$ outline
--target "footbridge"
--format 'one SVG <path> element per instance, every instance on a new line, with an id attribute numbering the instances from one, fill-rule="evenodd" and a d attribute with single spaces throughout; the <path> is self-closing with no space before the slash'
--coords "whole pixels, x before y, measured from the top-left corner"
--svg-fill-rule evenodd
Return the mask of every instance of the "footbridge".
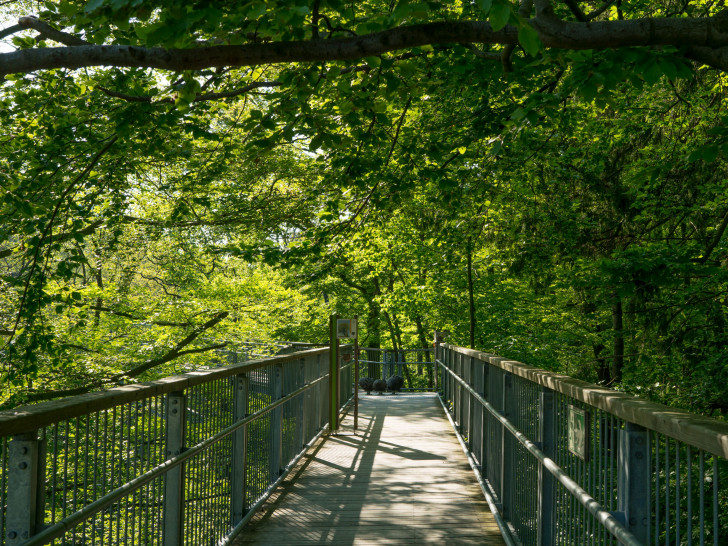
<path id="1" fill-rule="evenodd" d="M 728 424 L 667 407 L 493 355 L 438 343 L 434 348 L 393 352 L 344 346 L 339 350 L 316 348 L 242 362 L 232 353 L 205 370 L 0 412 L 0 533 L 6 545 L 73 544 L 418 544 L 728 544 Z M 386 379 L 396 374 L 405 377 L 403 391 L 366 394 L 355 387 L 357 375 Z"/>

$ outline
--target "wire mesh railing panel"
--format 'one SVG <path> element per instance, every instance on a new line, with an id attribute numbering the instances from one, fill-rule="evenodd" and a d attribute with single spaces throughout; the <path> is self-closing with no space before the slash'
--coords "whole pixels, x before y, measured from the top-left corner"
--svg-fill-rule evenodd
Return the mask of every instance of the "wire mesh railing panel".
<path id="1" fill-rule="evenodd" d="M 510 489 L 510 520 L 515 528 L 517 534 L 524 544 L 534 544 L 537 538 L 538 526 L 538 475 L 539 467 L 538 463 L 528 451 L 519 442 L 513 442 L 513 477 L 507 482 Z M 510 395 L 513 399 L 513 403 L 509 404 L 509 411 L 508 416 L 517 428 L 530 438 L 539 438 L 539 404 L 540 386 L 518 377 L 513 377 Z"/>
<path id="2" fill-rule="evenodd" d="M 618 508 L 618 457 L 619 435 L 625 424 L 622 420 L 595 408 L 591 408 L 567 396 L 555 394 L 556 434 L 555 462 L 590 495 L 602 506 L 610 512 L 616 512 Z M 571 493 L 561 485 L 557 485 L 556 498 L 556 544 L 616 544 L 616 539 L 606 531 Z M 580 416 L 582 411 L 585 417 L 584 424 L 587 429 L 584 434 L 586 441 L 583 449 L 575 449 L 570 443 L 569 429 L 575 409 Z"/>
<path id="3" fill-rule="evenodd" d="M 186 543 L 195 544 L 211 543 L 231 528 L 231 518 L 229 501 L 231 494 L 232 438 L 228 436 L 185 462 L 184 473 L 184 529 L 182 534 Z M 184 446 L 193 446 L 220 433 L 233 423 L 233 414 L 235 382 L 233 377 L 227 377 L 192 387 L 186 391 L 185 417 L 184 429 L 185 433 Z"/>
<path id="4" fill-rule="evenodd" d="M 434 358 L 432 349 L 409 349 L 394 350 L 374 348 L 359 348 L 359 377 L 368 377 L 374 379 L 382 379 L 386 381 L 389 377 L 397 375 L 403 378 L 404 382 L 403 391 L 426 391 L 434 389 Z"/>
<path id="5" fill-rule="evenodd" d="M 6 523 L 7 503 L 8 470 L 8 438 L 3 436 L 0 440 L 0 537 L 6 537 L 5 521 Z"/>
<path id="6" fill-rule="evenodd" d="M 651 462 L 653 471 L 652 496 L 652 543 L 657 544 L 728 544 L 728 534 L 721 534 L 723 530 L 728 530 L 728 514 L 724 511 L 728 503 L 728 488 L 724 485 L 728 479 L 728 461 L 655 432 L 652 436 Z"/>
<path id="7" fill-rule="evenodd" d="M 485 421 L 486 443 L 485 477 L 491 487 L 492 491 L 497 498 L 501 497 L 502 485 L 502 477 L 501 473 L 502 461 L 502 444 L 504 436 L 502 424 L 488 411 Z M 487 397 L 491 404 L 502 411 L 503 407 L 503 390 L 504 372 L 496 368 L 490 368 L 488 375 L 488 384 L 486 389 Z"/>
<path id="8" fill-rule="evenodd" d="M 25 408 L 19 412 L 0 412 L 0 531 L 6 545 L 25 544 L 217 544 L 243 525 L 247 513 L 267 494 L 327 422 L 327 348 L 193 373 L 143 385 L 135 385 Z M 351 391 L 351 366 L 344 373 L 349 395 Z"/>
<path id="9" fill-rule="evenodd" d="M 61 521 L 165 460 L 164 445 L 165 425 L 163 417 L 165 409 L 163 397 L 154 397 L 66 420 L 39 430 L 38 469 L 39 482 L 37 527 L 48 527 Z M 55 542 L 66 544 L 102 544 L 107 543 L 154 544 L 160 541 L 161 515 L 157 505 L 161 496 L 161 480 L 156 480 L 106 508 L 62 536 Z"/>
<path id="10" fill-rule="evenodd" d="M 728 425 L 565 377 L 468 349 L 446 346 L 440 348 L 438 364 L 443 371 L 442 394 L 461 432 L 472 437 L 469 447 L 474 459 L 480 463 L 480 472 L 504 522 L 521 544 L 600 545 L 623 544 L 711 544 L 715 546 L 728 544 L 728 450 L 725 440 L 728 435 Z M 472 404 L 475 400 L 483 411 L 482 419 Z M 467 364 L 474 359 L 482 366 L 482 378 L 477 365 Z"/>

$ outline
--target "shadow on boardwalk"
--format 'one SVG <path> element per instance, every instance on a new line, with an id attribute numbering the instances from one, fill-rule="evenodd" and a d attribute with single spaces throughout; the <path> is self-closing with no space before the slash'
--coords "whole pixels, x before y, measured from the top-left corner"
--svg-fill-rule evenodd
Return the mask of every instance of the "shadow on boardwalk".
<path id="1" fill-rule="evenodd" d="M 291 545 L 302 544 L 420 544 L 425 543 L 503 545 L 498 529 L 453 432 L 435 395 L 427 393 L 360 397 L 359 431 L 353 431 L 353 420 L 350 414 L 344 421 L 339 434 L 319 443 L 306 455 L 284 483 L 237 539 L 236 545 L 261 544 Z"/>

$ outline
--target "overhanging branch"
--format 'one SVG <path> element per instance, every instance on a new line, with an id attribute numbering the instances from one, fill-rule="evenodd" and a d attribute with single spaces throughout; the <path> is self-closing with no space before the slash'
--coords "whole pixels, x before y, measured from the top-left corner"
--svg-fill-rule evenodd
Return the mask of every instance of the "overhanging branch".
<path id="1" fill-rule="evenodd" d="M 95 66 L 141 67 L 179 71 L 221 67 L 236 67 L 297 62 L 314 62 L 330 60 L 352 60 L 425 45 L 448 43 L 463 43 L 517 44 L 518 32 L 516 27 L 508 26 L 496 32 L 486 21 L 451 21 L 399 27 L 363 36 L 323 40 L 257 43 L 238 46 L 217 46 L 186 49 L 170 49 L 123 45 L 82 45 L 67 47 L 27 49 L 0 55 L 0 75 L 56 68 L 72 69 Z M 545 46 L 566 49 L 600 49 L 633 46 L 694 46 L 716 48 L 728 46 L 728 11 L 709 18 L 651 18 L 583 23 L 562 21 L 554 16 L 537 10 L 538 15 L 530 20 Z"/>

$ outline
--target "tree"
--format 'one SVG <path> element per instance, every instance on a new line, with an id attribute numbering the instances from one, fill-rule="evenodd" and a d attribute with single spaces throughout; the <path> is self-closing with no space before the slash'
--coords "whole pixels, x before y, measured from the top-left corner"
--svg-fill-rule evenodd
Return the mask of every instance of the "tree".
<path id="1" fill-rule="evenodd" d="M 724 70 L 728 64 L 728 25 L 725 15 L 710 2 L 680 3 L 665 2 L 652 7 L 636 2 L 624 7 L 607 1 L 587 14 L 577 1 L 558 3 L 547 0 L 522 0 L 519 7 L 503 0 L 486 0 L 453 8 L 449 2 L 401 3 L 394 10 L 388 3 L 368 2 L 355 9 L 339 1 L 296 2 L 293 7 L 287 2 L 252 2 L 232 6 L 184 5 L 168 2 L 155 11 L 145 4 L 108 3 L 101 0 L 87 3 L 62 2 L 52 11 L 42 13 L 40 18 L 20 17 L 16 25 L 4 29 L 0 37 L 31 29 L 44 38 L 64 45 L 52 48 L 33 48 L 3 55 L 0 74 L 25 73 L 43 69 L 103 66 L 150 68 L 178 71 L 253 66 L 282 63 L 353 60 L 434 44 L 504 44 L 508 56 L 519 43 L 528 53 L 536 53 L 540 43 L 549 48 L 592 50 L 620 47 L 671 46 L 682 49 L 680 55 Z M 59 29 L 85 30 L 85 38 Z"/>

